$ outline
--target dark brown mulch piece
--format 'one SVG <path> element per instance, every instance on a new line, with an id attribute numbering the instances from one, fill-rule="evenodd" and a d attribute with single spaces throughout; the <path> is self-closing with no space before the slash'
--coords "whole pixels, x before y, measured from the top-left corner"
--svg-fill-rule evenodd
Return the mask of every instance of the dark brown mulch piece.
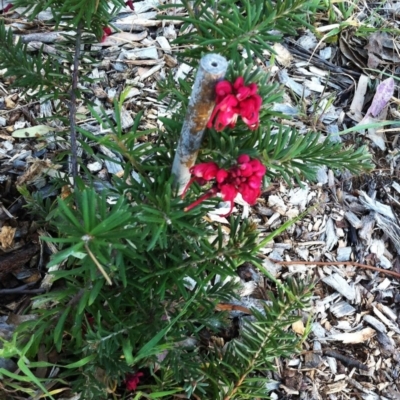
<path id="1" fill-rule="evenodd" d="M 15 272 L 22 267 L 34 257 L 40 250 L 40 246 L 38 242 L 32 241 L 17 249 L 6 254 L 0 255 L 0 278 L 3 278 L 7 273 Z"/>

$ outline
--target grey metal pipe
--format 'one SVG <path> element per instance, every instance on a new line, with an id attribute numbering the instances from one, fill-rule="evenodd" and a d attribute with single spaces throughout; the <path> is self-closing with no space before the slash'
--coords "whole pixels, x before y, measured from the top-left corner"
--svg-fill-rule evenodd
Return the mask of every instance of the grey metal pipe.
<path id="1" fill-rule="evenodd" d="M 189 169 L 194 165 L 202 142 L 204 131 L 215 105 L 215 86 L 218 81 L 225 76 L 228 65 L 227 59 L 217 54 L 208 54 L 201 59 L 199 67 L 193 87 L 191 96 L 183 125 L 172 168 L 172 172 L 178 190 L 178 194 L 181 194 L 190 179 L 190 175 Z"/>

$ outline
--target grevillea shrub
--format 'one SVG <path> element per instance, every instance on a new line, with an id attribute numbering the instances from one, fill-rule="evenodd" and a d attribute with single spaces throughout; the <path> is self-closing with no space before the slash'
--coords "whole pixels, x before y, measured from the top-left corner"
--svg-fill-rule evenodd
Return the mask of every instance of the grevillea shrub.
<path id="1" fill-rule="evenodd" d="M 57 156 L 69 166 L 70 174 L 50 180 L 54 194 L 45 199 L 31 187 L 19 187 L 33 218 L 46 229 L 41 239 L 45 247 L 46 265 L 43 272 L 50 275 L 53 285 L 46 293 L 37 296 L 27 312 L 33 317 L 19 326 L 10 341 L 4 341 L 0 356 L 17 362 L 19 369 L 13 373 L 0 368 L 1 390 L 7 399 L 30 397 L 66 397 L 65 387 L 82 399 L 131 398 L 251 399 L 267 397 L 269 372 L 274 368 L 276 357 L 286 357 L 299 350 L 301 339 L 288 329 L 306 305 L 311 289 L 305 282 L 279 281 L 267 274 L 257 254 L 273 235 L 261 240 L 255 223 L 232 212 L 235 198 L 239 195 L 250 204 L 256 203 L 271 179 L 284 179 L 289 186 L 314 179 L 318 166 L 325 165 L 335 170 L 347 169 L 354 173 L 372 168 L 366 148 L 347 147 L 317 133 L 301 134 L 282 125 L 270 106 L 281 98 L 280 88 L 269 75 L 254 66 L 283 34 L 295 34 L 297 27 L 307 25 L 314 12 L 314 1 L 225 0 L 190 1 L 162 6 L 162 18 L 182 21 L 175 45 L 180 49 L 179 56 L 195 68 L 185 79 L 175 82 L 171 74 L 159 83 L 160 99 L 166 98 L 174 111 L 169 117 L 160 118 L 163 127 L 154 132 L 143 129 L 141 111 L 134 115 L 134 125 L 128 130 L 122 129 L 120 117 L 129 87 L 112 104 L 114 119 L 106 110 L 100 112 L 87 101 L 82 86 L 91 84 L 89 63 L 80 63 L 90 45 L 114 34 L 112 17 L 121 6 L 131 13 L 134 4 L 120 0 L 53 0 L 47 1 L 15 0 L 13 7 L 25 10 L 32 22 L 47 6 L 53 14 L 56 29 L 65 26 L 77 33 L 67 42 L 55 44 L 63 59 L 57 55 L 29 52 L 22 40 L 14 41 L 12 31 L 0 23 L 0 67 L 16 86 L 40 99 L 51 101 L 65 130 L 64 135 L 72 149 Z M 211 50 L 226 57 L 230 63 L 226 76 L 215 88 L 215 109 L 211 116 L 197 163 L 191 170 L 192 178 L 182 198 L 176 195 L 171 174 L 171 168 L 199 59 Z M 241 315 L 238 331 L 234 331 L 228 305 L 241 293 L 236 269 L 248 261 L 270 280 L 271 291 L 265 291 L 259 307 Z M 87 156 L 102 162 L 109 159 L 96 150 L 103 145 L 120 159 L 121 172 L 107 185 L 90 174 L 83 163 L 79 173 L 77 151 L 79 144 Z M 76 125 L 76 99 L 83 102 L 103 129 L 96 135 Z M 221 200 L 229 203 L 229 227 L 209 221 L 206 214 L 210 206 L 217 207 Z M 46 245 L 50 241 L 56 250 L 49 258 Z M 76 65 L 71 75 L 63 72 L 65 65 Z M 183 7 L 188 13 L 170 12 L 175 7 Z M 45 378 L 37 374 L 38 369 L 47 368 Z M 43 362 L 43 354 L 49 354 L 49 361 Z"/>

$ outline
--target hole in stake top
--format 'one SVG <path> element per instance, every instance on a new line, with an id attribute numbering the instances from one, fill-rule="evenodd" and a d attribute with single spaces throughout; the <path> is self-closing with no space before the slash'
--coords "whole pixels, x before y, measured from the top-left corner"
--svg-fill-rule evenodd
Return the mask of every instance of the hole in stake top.
<path id="1" fill-rule="evenodd" d="M 223 57 L 217 54 L 208 54 L 201 59 L 201 68 L 208 73 L 218 75 L 224 75 L 226 71 L 227 67 L 227 60 Z"/>

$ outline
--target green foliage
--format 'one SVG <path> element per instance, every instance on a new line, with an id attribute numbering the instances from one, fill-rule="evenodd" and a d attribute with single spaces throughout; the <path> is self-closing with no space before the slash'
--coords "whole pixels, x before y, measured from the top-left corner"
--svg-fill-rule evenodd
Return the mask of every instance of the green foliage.
<path id="1" fill-rule="evenodd" d="M 69 83 L 69 77 L 62 73 L 62 67 L 58 60 L 52 57 L 46 58 L 41 50 L 35 55 L 30 54 L 27 49 L 27 45 L 21 40 L 15 40 L 11 30 L 6 29 L 3 21 L 0 20 L 0 69 L 5 69 L 5 76 L 14 78 L 14 86 L 22 87 L 25 92 L 29 90 L 38 90 L 40 95 L 45 94 L 50 88 L 57 93 Z"/>
<path id="2" fill-rule="evenodd" d="M 253 318 L 243 319 L 243 326 L 240 333 L 240 338 L 229 342 L 223 357 L 207 364 L 206 375 L 212 376 L 215 384 L 220 384 L 218 380 L 222 381 L 226 391 L 223 399 L 241 399 L 268 398 L 269 394 L 266 384 L 269 379 L 262 379 L 259 374 L 254 374 L 254 370 L 260 373 L 274 370 L 275 356 L 288 357 L 295 351 L 300 349 L 301 338 L 296 336 L 293 332 L 289 331 L 287 327 L 299 319 L 296 312 L 307 307 L 310 294 L 310 284 L 307 282 L 303 284 L 289 279 L 285 288 L 278 285 L 276 294 L 269 292 L 267 296 L 268 300 L 261 310 L 252 308 Z"/>
<path id="3" fill-rule="evenodd" d="M 244 0 L 239 3 L 228 0 L 213 0 L 205 2 L 198 0 L 193 1 L 187 0 L 182 0 L 182 3 L 168 4 L 162 8 L 183 7 L 188 11 L 189 16 L 163 15 L 159 18 L 166 20 L 180 20 L 184 22 L 181 30 L 189 32 L 180 35 L 173 43 L 186 48 L 180 53 L 180 57 L 188 57 L 196 67 L 196 61 L 206 52 L 216 52 L 236 62 L 240 61 L 243 56 L 242 50 L 249 59 L 254 55 L 263 58 L 263 51 L 267 50 L 273 52 L 270 42 L 280 42 L 285 34 L 295 35 L 297 26 L 307 25 L 306 21 L 310 6 L 313 5 L 314 1 L 297 0 L 281 0 L 273 2 L 269 0 Z M 272 29 L 279 33 L 271 33 Z"/>
<path id="4" fill-rule="evenodd" d="M 82 27 L 87 31 L 95 34 L 99 40 L 102 35 L 102 28 L 108 25 L 109 20 L 113 15 L 125 2 L 121 0 L 112 0 L 108 1 L 100 0 L 16 0 L 12 2 L 14 7 L 25 7 L 25 14 L 30 20 L 34 20 L 40 12 L 49 9 L 52 13 L 57 28 L 63 24 L 67 24 L 75 28 Z"/>
<path id="5" fill-rule="evenodd" d="M 268 175 L 272 178 L 281 175 L 290 186 L 293 179 L 299 184 L 301 184 L 301 179 L 306 179 L 313 182 L 316 178 L 317 167 L 326 166 L 335 170 L 342 170 L 346 169 L 353 173 L 372 170 L 374 167 L 371 161 L 371 156 L 366 146 L 362 146 L 357 149 L 351 147 L 343 148 L 341 143 L 335 142 L 328 137 L 324 137 L 318 133 L 309 133 L 302 135 L 298 134 L 294 129 L 280 127 L 279 131 L 272 134 L 271 126 L 265 125 L 266 131 L 259 138 L 259 143 L 261 156 L 265 164 L 269 166 L 269 170 Z"/>
<path id="6" fill-rule="evenodd" d="M 0 369 L 0 377 L 4 386 L 32 396 L 55 395 L 45 389 L 56 383 L 68 385 L 84 399 L 129 398 L 123 390 L 126 374 L 143 370 L 145 376 L 133 398 L 171 398 L 175 395 L 208 399 L 241 399 L 266 398 L 268 394 L 262 374 L 273 369 L 275 357 L 286 357 L 299 350 L 301 340 L 288 329 L 308 303 L 311 285 L 290 280 L 283 284 L 269 275 L 257 258 L 259 249 L 294 222 L 290 220 L 260 243 L 256 225 L 240 216 L 230 217 L 228 230 L 220 224 L 208 222 L 204 217 L 207 208 L 220 202 L 215 197 L 188 212 L 183 211 L 201 192 L 195 184 L 183 200 L 175 195 L 170 171 L 199 58 L 206 52 L 213 51 L 230 59 L 227 80 L 243 76 L 246 83 L 256 82 L 263 101 L 259 128 L 253 133 L 240 121 L 229 133 L 208 129 L 199 161 L 213 160 L 228 168 L 243 152 L 261 159 L 268 169 L 268 180 L 281 177 L 291 184 L 314 179 L 316 168 L 322 164 L 336 170 L 346 168 L 355 173 L 372 168 L 366 148 L 344 148 L 317 133 L 302 134 L 279 125 L 282 115 L 273 111 L 271 106 L 283 97 L 280 88 L 263 69 L 255 67 L 254 58 L 272 50 L 272 44 L 301 26 L 306 26 L 317 3 L 313 0 L 245 0 L 238 2 L 228 0 L 194 1 L 182 0 L 182 4 L 167 5 L 163 8 L 186 7 L 189 16 L 161 16 L 183 22 L 182 31 L 175 43 L 186 48 L 179 55 L 196 68 L 186 79 L 175 83 L 171 73 L 160 85 L 160 98 L 169 99 L 174 111 L 171 117 L 161 119 L 164 127 L 156 131 L 140 130 L 142 113 L 137 115 L 131 129 L 123 131 L 120 115 L 128 88 L 114 102 L 114 119 L 85 103 L 106 133 L 98 135 L 76 126 L 82 148 L 96 159 L 120 164 L 122 173 L 108 185 L 96 180 L 82 164 L 82 176 L 77 178 L 71 195 L 42 197 L 25 187 L 18 188 L 31 212 L 50 234 L 42 240 L 57 245 L 58 250 L 47 264 L 52 270 L 53 288 L 35 299 L 35 318 L 19 326 L 14 336 L 0 351 L 0 356 L 17 359 L 21 373 L 13 373 Z M 76 31 L 75 55 L 64 48 L 57 56 L 29 53 L 22 41 L 14 43 L 12 34 L 0 25 L 0 68 L 26 91 L 34 89 L 36 96 L 47 96 L 73 103 L 75 94 L 85 102 L 85 97 L 63 72 L 62 62 L 80 62 L 85 53 L 78 57 L 82 31 L 89 32 L 100 38 L 114 11 L 125 2 L 118 0 L 15 0 L 14 7 L 26 7 L 31 20 L 48 7 L 52 11 L 56 26 L 67 24 Z M 241 316 L 239 333 L 222 348 L 210 341 L 204 346 L 204 337 L 217 336 L 232 326 L 232 318 L 227 312 L 217 311 L 220 303 L 228 303 L 238 298 L 237 267 L 249 261 L 269 278 L 273 289 L 250 315 Z M 50 366 L 37 360 L 40 349 L 58 354 L 59 373 L 56 379 L 38 379 L 33 368 Z M 104 146 L 120 160 L 95 153 L 92 146 Z M 53 180 L 54 192 L 70 182 L 66 179 Z M 67 122 L 60 109 L 57 119 Z M 96 39 L 90 34 L 87 43 Z"/>

